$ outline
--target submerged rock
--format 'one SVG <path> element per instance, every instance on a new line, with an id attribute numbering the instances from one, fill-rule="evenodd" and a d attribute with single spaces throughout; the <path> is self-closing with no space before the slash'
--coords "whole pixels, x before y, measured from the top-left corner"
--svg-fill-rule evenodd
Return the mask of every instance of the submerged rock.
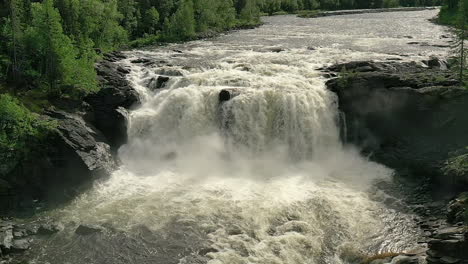
<path id="1" fill-rule="evenodd" d="M 83 236 L 86 236 L 91 235 L 96 233 L 100 233 L 104 230 L 101 227 L 88 225 L 81 225 L 75 230 L 75 234 Z"/>
<path id="2" fill-rule="evenodd" d="M 51 235 L 55 233 L 59 232 L 63 230 L 63 226 L 59 223 L 47 223 L 40 225 L 40 226 L 37 231 L 37 234 L 40 235 Z"/>
<path id="3" fill-rule="evenodd" d="M 447 219 L 450 223 L 453 223 L 462 222 L 466 220 L 468 207 L 468 192 L 464 192 L 464 193 L 459 194 L 456 198 L 451 201 L 448 206 Z"/>

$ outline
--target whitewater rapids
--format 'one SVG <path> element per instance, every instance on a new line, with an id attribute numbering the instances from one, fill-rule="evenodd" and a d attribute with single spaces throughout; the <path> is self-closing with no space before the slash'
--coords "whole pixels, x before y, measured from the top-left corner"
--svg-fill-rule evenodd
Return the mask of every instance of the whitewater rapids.
<path id="1" fill-rule="evenodd" d="M 129 117 L 129 142 L 118 151 L 123 166 L 108 180 L 100 183 L 67 206 L 49 213 L 48 217 L 59 220 L 66 225 L 65 230 L 46 242 L 35 259 L 55 263 L 138 263 L 158 263 L 259 264 L 358 263 L 364 256 L 378 253 L 410 251 L 416 247 L 420 234 L 412 215 L 389 208 L 384 202 L 389 196 L 374 186 L 377 181 L 391 181 L 392 171 L 361 156 L 353 146 L 345 145 L 341 140 L 336 96 L 325 88 L 325 79 L 317 69 L 340 61 L 393 58 L 401 56 L 363 48 L 376 41 L 388 41 L 379 38 L 352 44 L 362 49 L 345 49 L 339 45 L 325 48 L 281 40 L 289 32 L 304 39 L 304 24 L 297 29 L 288 24 L 282 27 L 271 17 L 265 26 L 255 30 L 238 32 L 210 41 L 199 41 L 160 48 L 128 52 L 129 58 L 120 63 L 132 70 L 128 77 L 143 99 L 142 106 L 132 111 Z M 104 227 L 105 231 L 85 238 L 72 234 L 78 224 L 90 224 Z M 224 89 L 233 89 L 240 93 L 227 102 L 219 103 L 219 92 Z M 170 79 L 162 89 L 151 89 L 151 79 L 166 75 Z M 146 58 L 154 63 L 146 65 L 132 63 L 136 58 Z M 429 53 L 412 53 L 413 46 L 408 48 L 412 58 L 423 57 Z M 433 11 L 415 12 L 422 17 L 429 16 Z M 396 14 L 378 14 L 391 21 Z M 361 16 L 351 15 L 340 19 L 353 19 Z M 326 25 L 328 17 L 317 21 Z M 243 36 L 245 44 L 238 42 Z"/>

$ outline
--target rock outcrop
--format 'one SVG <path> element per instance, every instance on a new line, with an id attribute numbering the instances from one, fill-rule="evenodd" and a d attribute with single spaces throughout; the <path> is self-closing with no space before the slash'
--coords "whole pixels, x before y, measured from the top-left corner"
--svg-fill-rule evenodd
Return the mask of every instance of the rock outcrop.
<path id="1" fill-rule="evenodd" d="M 72 198 L 78 193 L 90 186 L 93 181 L 109 176 L 117 167 L 116 150 L 127 141 L 127 110 L 139 102 L 138 93 L 129 85 L 124 75 L 130 71 L 123 68 L 116 62 L 124 58 L 122 53 L 114 53 L 107 56 L 97 67 L 102 89 L 98 92 L 85 98 L 85 102 L 66 99 L 57 100 L 50 109 L 45 111 L 42 117 L 55 123 L 56 127 L 47 140 L 41 155 L 33 160 L 25 160 L 5 177 L 0 180 L 0 213 L 18 207 L 37 208 L 37 201 L 49 201 L 60 202 Z"/>
<path id="2" fill-rule="evenodd" d="M 347 133 L 347 140 L 360 146 L 377 161 L 396 169 L 409 169 L 412 175 L 433 176 L 434 180 L 444 184 L 448 187 L 460 186 L 455 179 L 450 179 L 441 172 L 446 161 L 454 151 L 465 148 L 468 144 L 468 116 L 466 112 L 468 108 L 468 90 L 458 87 L 458 83 L 453 73 L 445 68 L 445 64 L 436 62 L 432 58 L 427 66 L 414 63 L 382 62 L 355 62 L 333 66 L 328 71 L 341 73 L 339 78 L 332 79 L 327 83 L 328 87 L 339 96 L 339 109 L 346 115 Z"/>
<path id="3" fill-rule="evenodd" d="M 331 79 L 326 85 L 339 96 L 339 108 L 346 116 L 345 136 L 348 141 L 357 145 L 375 160 L 397 170 L 399 175 L 408 175 L 416 177 L 420 183 L 429 182 L 429 188 L 424 191 L 433 202 L 422 204 L 412 210 L 423 218 L 418 223 L 424 234 L 423 243 L 427 243 L 428 247 L 425 258 L 428 264 L 443 264 L 468 263 L 468 231 L 465 220 L 468 203 L 467 194 L 463 193 L 449 203 L 444 197 L 468 188 L 466 164 L 468 140 L 468 89 L 459 87 L 455 76 L 444 61 L 432 58 L 420 64 L 414 63 L 382 62 L 354 62 L 337 65 L 324 70 L 327 76 L 340 72 L 339 78 Z M 447 208 L 447 220 L 442 208 Z M 374 263 L 385 263 L 385 260 L 378 260 Z M 391 263 L 399 262 L 392 258 Z"/>
<path id="4" fill-rule="evenodd" d="M 102 88 L 98 93 L 90 95 L 84 100 L 91 106 L 92 110 L 87 117 L 88 121 L 101 131 L 112 147 L 112 150 L 115 151 L 122 145 L 126 143 L 127 139 L 127 110 L 140 103 L 139 96 L 136 90 L 131 87 L 125 76 L 129 71 L 129 69 L 124 68 L 116 62 L 126 57 L 121 52 L 116 52 L 108 55 L 101 63 L 97 64 L 96 68 Z"/>

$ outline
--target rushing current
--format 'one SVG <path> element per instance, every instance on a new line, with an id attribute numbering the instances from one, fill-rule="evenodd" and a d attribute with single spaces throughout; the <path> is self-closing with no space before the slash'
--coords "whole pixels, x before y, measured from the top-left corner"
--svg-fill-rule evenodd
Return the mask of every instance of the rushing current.
<path id="1" fill-rule="evenodd" d="M 213 39 L 126 52 L 129 58 L 119 62 L 130 70 L 129 81 L 140 93 L 143 103 L 129 114 L 129 142 L 118 151 L 123 165 L 109 180 L 99 183 L 65 207 L 47 213 L 47 217 L 64 223 L 64 230 L 39 244 L 33 252 L 34 263 L 109 264 L 131 263 L 184 264 L 198 263 L 221 264 L 251 264 L 357 263 L 364 256 L 385 252 L 408 252 L 415 249 L 420 235 L 411 215 L 384 203 L 390 195 L 374 186 L 377 181 L 391 181 L 392 170 L 363 158 L 355 147 L 343 143 L 340 137 L 337 97 L 325 88 L 325 80 L 317 69 L 338 62 L 367 59 L 382 60 L 389 59 L 420 60 L 431 55 L 444 55 L 446 43 L 444 28 L 428 22 L 438 11 L 429 11 L 352 15 L 307 19 L 285 16 L 265 18 L 265 25 L 256 29 L 233 32 Z M 88 236 L 79 236 L 73 232 L 79 224 L 99 226 L 104 231 Z M 220 90 L 229 90 L 234 95 L 231 100 L 219 103 Z M 170 77 L 162 88 L 154 89 L 159 76 Z M 141 57 L 151 62 L 145 64 L 133 62 Z"/>

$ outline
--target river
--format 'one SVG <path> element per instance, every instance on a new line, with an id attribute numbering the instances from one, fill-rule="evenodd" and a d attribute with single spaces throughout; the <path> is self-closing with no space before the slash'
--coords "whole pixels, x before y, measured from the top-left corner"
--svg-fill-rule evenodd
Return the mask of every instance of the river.
<path id="1" fill-rule="evenodd" d="M 132 71 L 127 77 L 141 95 L 143 104 L 131 112 L 129 118 L 129 142 L 118 151 L 123 165 L 111 178 L 98 184 L 66 206 L 46 213 L 45 217 L 60 221 L 65 227 L 64 231 L 38 243 L 29 254 L 36 263 L 85 264 L 161 263 L 258 264 L 356 263 L 361 257 L 378 253 L 410 251 L 418 248 L 417 242 L 421 234 L 410 213 L 387 206 L 384 201 L 391 195 L 375 186 L 376 181 L 392 181 L 392 170 L 362 157 L 354 146 L 345 144 L 340 140 L 339 115 L 336 96 L 325 88 L 325 81 L 318 69 L 335 63 L 356 60 L 409 60 L 420 61 L 432 55 L 445 56 L 449 39 L 445 28 L 427 21 L 438 13 L 437 9 L 425 11 L 361 14 L 305 19 L 289 16 L 265 17 L 264 25 L 256 29 L 236 31 L 211 39 L 126 52 L 129 58 L 119 62 Z M 87 236 L 76 235 L 74 231 L 79 224 L 98 225 L 103 231 Z M 219 104 L 219 92 L 225 88 L 239 94 L 226 102 Z M 169 80 L 162 89 L 153 89 L 157 76 L 168 76 Z M 151 61 L 145 65 L 134 61 L 141 58 Z"/>

